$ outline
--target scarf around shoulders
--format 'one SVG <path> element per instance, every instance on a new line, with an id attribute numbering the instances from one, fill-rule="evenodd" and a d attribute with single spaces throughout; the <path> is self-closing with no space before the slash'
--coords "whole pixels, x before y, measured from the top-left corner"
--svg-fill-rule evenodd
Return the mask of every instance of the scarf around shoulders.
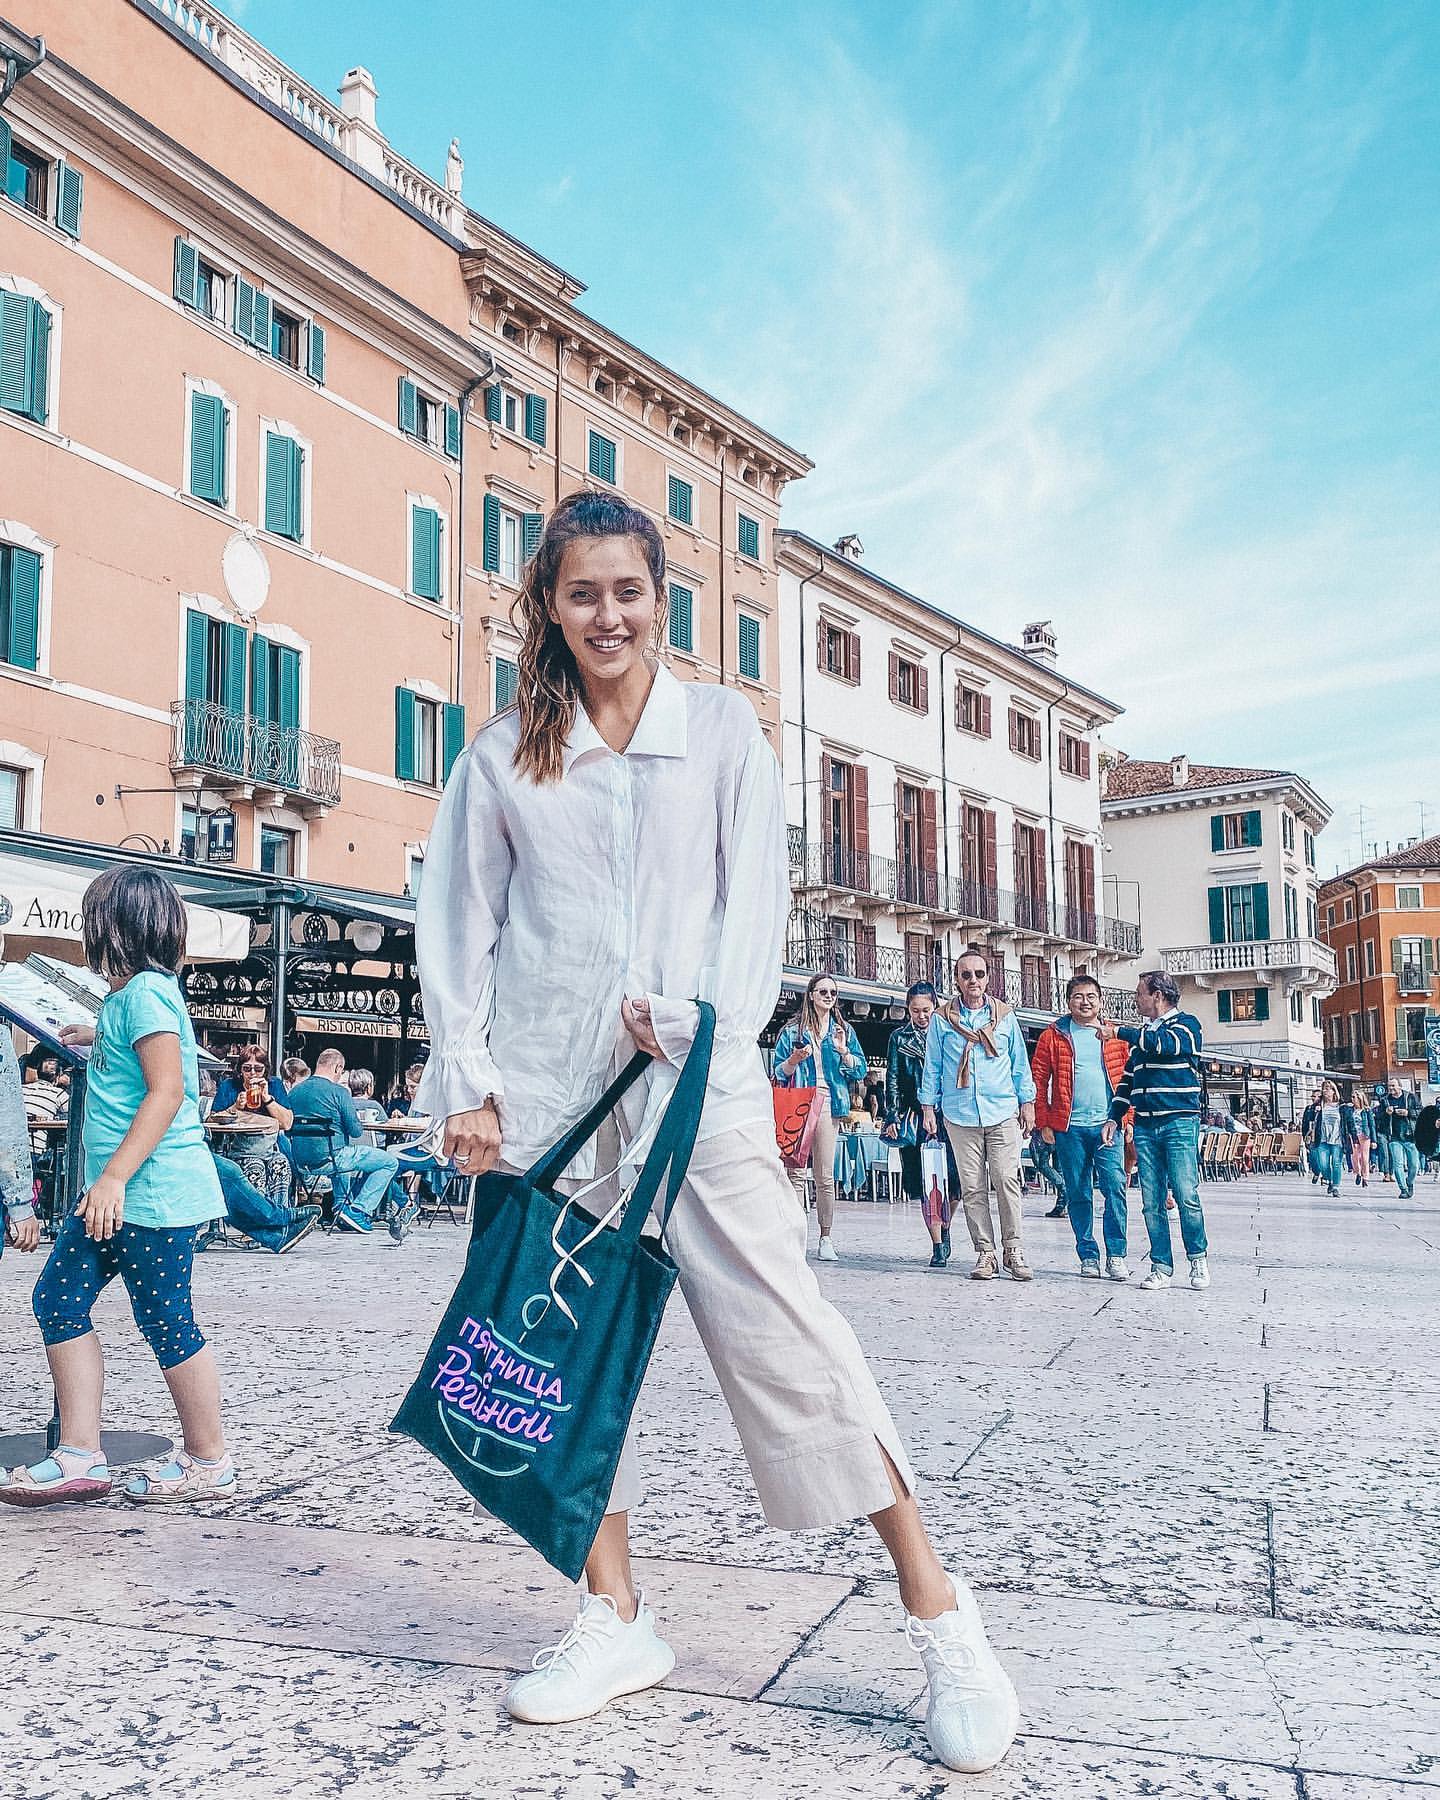
<path id="1" fill-rule="evenodd" d="M 971 1078 L 971 1058 L 977 1044 L 992 1058 L 1001 1054 L 995 1035 L 1003 1020 L 1013 1009 L 1006 1001 L 995 997 L 987 997 L 986 1006 L 991 1015 L 990 1023 L 974 1028 L 963 1023 L 959 1001 L 953 998 L 940 1005 L 939 1015 L 965 1041 L 957 1073 L 956 1086 L 962 1090 L 969 1086 Z"/>

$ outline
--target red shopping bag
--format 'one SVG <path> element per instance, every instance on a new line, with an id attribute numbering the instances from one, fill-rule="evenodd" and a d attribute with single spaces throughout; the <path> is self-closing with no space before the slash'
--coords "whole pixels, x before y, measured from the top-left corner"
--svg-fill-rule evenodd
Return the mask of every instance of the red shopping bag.
<path id="1" fill-rule="evenodd" d="M 829 1096 L 816 1087 L 790 1087 L 774 1086 L 772 1090 L 776 1136 L 782 1162 L 791 1169 L 805 1168 L 808 1164 L 820 1106 Z"/>

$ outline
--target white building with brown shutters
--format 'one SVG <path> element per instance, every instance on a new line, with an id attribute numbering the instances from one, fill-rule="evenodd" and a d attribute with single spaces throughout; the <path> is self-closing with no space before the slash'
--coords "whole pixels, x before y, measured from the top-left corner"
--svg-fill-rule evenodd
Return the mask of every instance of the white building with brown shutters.
<path id="1" fill-rule="evenodd" d="M 783 761 L 795 906 L 786 961 L 788 984 L 821 967 L 834 970 L 851 1005 L 873 1016 L 898 1005 L 909 982 L 928 978 L 948 992 L 954 957 L 971 940 L 984 945 L 992 962 L 992 986 L 1036 1022 L 1055 1011 L 1067 976 L 1083 967 L 1100 975 L 1140 950 L 1137 925 L 1108 916 L 1095 887 L 1101 811 L 1094 734 L 1119 716 L 1120 707 L 1061 675 L 1048 623 L 1026 626 L 1023 647 L 1000 642 L 866 569 L 853 537 L 831 547 L 793 530 L 778 533 Z"/>

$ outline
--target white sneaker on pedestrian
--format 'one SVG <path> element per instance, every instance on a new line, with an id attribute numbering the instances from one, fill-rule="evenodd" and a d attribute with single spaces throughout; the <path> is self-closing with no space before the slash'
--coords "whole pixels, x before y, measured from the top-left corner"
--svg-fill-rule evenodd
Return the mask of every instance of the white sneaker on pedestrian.
<path id="1" fill-rule="evenodd" d="M 1101 1270 L 1098 1260 L 1087 1260 L 1081 1262 L 1081 1276 L 1085 1279 L 1101 1280 Z"/>
<path id="2" fill-rule="evenodd" d="M 1190 1258 L 1190 1285 L 1192 1289 L 1201 1290 L 1208 1288 L 1210 1281 L 1207 1258 L 1204 1254 Z"/>
<path id="3" fill-rule="evenodd" d="M 1125 1258 L 1111 1256 L 1106 1258 L 1106 1275 L 1111 1279 L 1118 1282 L 1128 1282 L 1130 1275 Z"/>
<path id="4" fill-rule="evenodd" d="M 1139 1285 L 1142 1291 L 1154 1291 L 1168 1288 L 1172 1281 L 1172 1271 L 1161 1269 L 1152 1265 L 1151 1269 Z"/>
<path id="5" fill-rule="evenodd" d="M 817 1255 L 819 1260 L 832 1261 L 838 1261 L 838 1255 L 835 1249 L 831 1238 L 827 1235 L 822 1235 L 819 1240 Z"/>
<path id="6" fill-rule="evenodd" d="M 907 1616 L 906 1639 L 920 1652 L 929 1684 L 926 1729 L 933 1752 L 944 1765 L 960 1772 L 981 1772 L 998 1764 L 1010 1747 L 1018 1727 L 1019 1709 L 1015 1688 L 988 1643 L 976 1600 L 963 1581 L 953 1577 L 957 1608 L 929 1621 Z"/>
<path id="7" fill-rule="evenodd" d="M 532 1672 L 518 1676 L 505 1695 L 505 1708 L 513 1719 L 529 1723 L 556 1724 L 591 1716 L 616 1698 L 655 1686 L 667 1678 L 676 1663 L 673 1649 L 658 1636 L 654 1616 L 646 1606 L 641 1593 L 634 1622 L 621 1621 L 613 1598 L 604 1594 L 584 1596 L 575 1623 L 556 1645 L 535 1654 Z"/>

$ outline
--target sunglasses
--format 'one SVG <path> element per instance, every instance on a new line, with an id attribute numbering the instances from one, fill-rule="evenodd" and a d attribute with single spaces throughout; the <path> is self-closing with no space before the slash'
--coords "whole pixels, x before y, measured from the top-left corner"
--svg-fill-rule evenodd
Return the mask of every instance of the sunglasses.
<path id="1" fill-rule="evenodd" d="M 815 997 L 822 998 L 835 998 L 839 990 L 832 988 L 818 988 L 813 990 Z"/>
<path id="2" fill-rule="evenodd" d="M 959 973 L 958 979 L 962 981 L 978 981 L 985 980 L 988 976 L 988 970 L 980 971 L 963 971 Z"/>

